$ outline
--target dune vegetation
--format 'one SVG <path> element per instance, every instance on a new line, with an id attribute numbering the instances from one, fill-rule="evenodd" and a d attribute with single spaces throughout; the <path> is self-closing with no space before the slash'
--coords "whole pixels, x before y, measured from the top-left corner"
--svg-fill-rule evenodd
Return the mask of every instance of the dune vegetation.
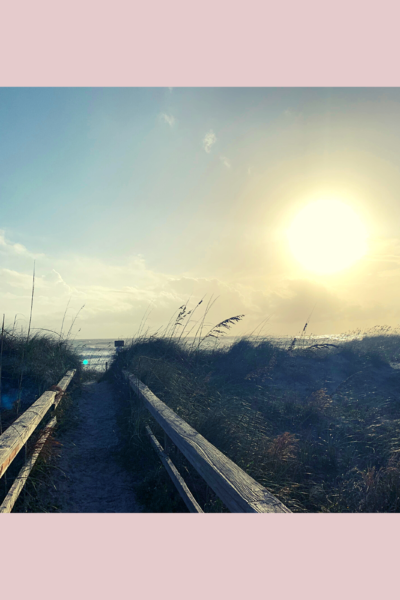
<path id="1" fill-rule="evenodd" d="M 163 446 L 165 434 L 123 380 L 122 368 L 132 372 L 181 417 L 294 512 L 398 512 L 400 508 L 400 345 L 399 333 L 387 327 L 349 334 L 341 342 L 320 341 L 306 337 L 307 322 L 300 336 L 283 347 L 267 336 L 251 335 L 240 337 L 230 346 L 219 344 L 220 338 L 242 319 L 243 315 L 234 316 L 210 328 L 206 320 L 211 303 L 205 308 L 203 316 L 197 319 L 201 300 L 191 312 L 183 304 L 164 330 L 152 333 L 140 331 L 110 362 L 110 367 L 103 377 L 113 381 L 124 402 L 119 417 L 122 445 L 120 457 L 132 474 L 138 501 L 148 512 L 186 512 L 186 508 L 150 443 L 144 427 L 149 424 Z M 71 369 L 78 369 L 70 394 L 79 393 L 79 386 L 85 380 L 102 377 L 101 373 L 82 366 L 81 356 L 66 336 L 43 330 L 32 334 L 2 327 L 0 353 L 0 410 L 2 431 L 45 391 L 55 384 Z M 180 452 L 171 444 L 169 454 L 205 512 L 223 512 L 227 510 Z M 41 479 L 39 462 L 38 473 L 27 486 L 23 508 L 16 506 L 17 510 L 26 510 L 26 496 L 31 494 L 31 510 L 36 510 L 34 486 Z M 63 401 L 57 409 L 66 421 L 74 413 L 73 403 Z M 15 476 L 20 459 L 7 474 L 8 478 Z M 55 452 L 49 443 L 47 455 L 51 457 Z"/>
<path id="2" fill-rule="evenodd" d="M 82 369 L 82 360 L 77 350 L 70 342 L 70 336 L 75 318 L 67 334 L 63 336 L 63 328 L 66 312 L 59 333 L 45 329 L 31 329 L 35 274 L 34 270 L 29 324 L 27 331 L 16 328 L 17 314 L 12 329 L 4 326 L 5 316 L 4 314 L 0 333 L 0 434 L 13 425 L 15 420 L 47 390 L 58 383 L 69 370 L 76 369 L 76 374 L 65 396 L 55 412 L 59 429 L 68 426 L 73 420 L 73 400 L 79 395 L 83 381 L 93 378 L 93 369 Z M 49 481 L 50 467 L 57 453 L 57 442 L 51 434 L 41 452 L 39 458 L 21 496 L 15 505 L 14 512 L 49 511 L 45 500 L 38 490 Z M 27 456 L 31 454 L 39 438 L 41 432 L 51 418 L 48 413 L 25 445 L 24 449 L 20 451 L 2 478 L 0 492 L 0 502 L 4 497 L 11 484 L 16 477 Z"/>
<path id="3" fill-rule="evenodd" d="M 41 394 L 59 381 L 69 369 L 77 369 L 80 376 L 83 372 L 80 357 L 70 345 L 67 340 L 60 340 L 48 334 L 37 333 L 27 340 L 23 333 L 4 330 L 1 366 L 1 395 L 0 399 L 3 428 L 35 401 Z"/>
<path id="4" fill-rule="evenodd" d="M 140 334 L 114 358 L 108 376 L 120 381 L 120 391 L 128 397 L 126 413 L 121 416 L 121 426 L 125 434 L 125 461 L 142 478 L 137 486 L 138 500 L 150 511 L 186 511 L 185 507 L 149 442 L 144 425 L 149 424 L 163 446 L 164 433 L 142 404 L 122 381 L 121 370 L 126 369 L 133 373 L 163 401 L 214 445 L 295 512 L 397 512 L 400 508 L 400 370 L 394 368 L 400 359 L 400 336 L 389 328 L 375 328 L 365 333 L 357 332 L 338 344 L 316 343 L 302 336 L 283 349 L 267 338 L 243 337 L 229 347 L 206 345 L 212 336 L 217 338 L 243 317 L 238 316 L 217 325 L 202 337 L 202 319 L 194 337 L 181 335 L 191 317 L 183 305 L 174 323 L 163 332 Z M 171 456 L 199 503 L 207 512 L 224 511 L 224 507 L 177 449 L 171 447 Z"/>

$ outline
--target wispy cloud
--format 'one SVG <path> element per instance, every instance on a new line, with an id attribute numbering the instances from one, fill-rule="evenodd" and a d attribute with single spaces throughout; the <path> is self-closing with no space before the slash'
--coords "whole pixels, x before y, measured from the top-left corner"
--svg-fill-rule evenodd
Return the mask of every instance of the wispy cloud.
<path id="1" fill-rule="evenodd" d="M 313 314 L 314 333 L 344 331 L 359 326 L 364 327 L 384 322 L 398 322 L 398 274 L 400 267 L 400 238 L 378 239 L 372 250 L 372 257 L 359 272 L 356 285 L 345 287 L 342 295 L 337 295 L 318 282 L 302 279 L 266 279 L 250 272 L 242 278 L 238 275 L 233 282 L 224 280 L 226 276 L 207 278 L 196 275 L 174 275 L 151 269 L 143 255 L 135 255 L 113 265 L 93 257 L 70 255 L 66 258 L 44 257 L 36 263 L 35 294 L 33 325 L 59 331 L 66 306 L 72 297 L 68 319 L 72 319 L 84 303 L 86 308 L 79 315 L 79 322 L 75 326 L 74 335 L 81 327 L 81 338 L 125 336 L 128 325 L 133 328 L 127 335 L 133 334 L 139 325 L 148 306 L 152 306 L 154 311 L 148 321 L 149 327 L 155 330 L 166 325 L 174 311 L 191 297 L 191 308 L 205 295 L 220 298 L 210 316 L 210 326 L 234 314 L 246 314 L 246 321 L 235 329 L 235 334 L 240 335 L 252 330 L 267 316 L 271 316 L 270 327 L 278 334 L 295 334 L 303 324 L 316 300 L 320 308 Z M 16 243 L 7 241 L 4 232 L 0 232 L 0 288 L 1 310 L 6 316 L 6 326 L 12 327 L 16 313 L 20 324 L 26 325 L 30 307 L 32 283 L 32 268 L 29 249 L 25 249 L 27 255 L 15 249 Z M 376 280 L 385 284 L 385 296 L 381 286 L 376 286 Z"/>
<path id="2" fill-rule="evenodd" d="M 13 243 L 5 239 L 5 231 L 0 230 L 0 252 L 10 255 L 22 256 L 32 258 L 41 258 L 45 255 L 41 254 L 37 254 L 29 252 L 26 247 L 21 244 L 17 243 Z"/>
<path id="3" fill-rule="evenodd" d="M 21 255 L 27 253 L 27 252 L 26 248 L 22 245 L 18 243 L 14 243 L 14 244 L 7 241 L 6 242 L 5 236 L 3 231 L 0 231 L 0 247 L 3 251 L 15 253 Z"/>
<path id="4" fill-rule="evenodd" d="M 149 321 L 149 326 L 156 329 L 167 324 L 173 312 L 191 296 L 194 304 L 206 294 L 222 297 L 217 313 L 212 315 L 216 323 L 222 321 L 231 310 L 236 314 L 245 314 L 242 300 L 235 290 L 222 281 L 215 279 L 177 277 L 150 269 L 143 256 L 138 255 L 117 264 L 107 264 L 99 259 L 77 255 L 64 258 L 53 258 L 46 256 L 36 264 L 35 297 L 33 326 L 59 331 L 66 306 L 72 297 L 68 320 L 85 303 L 85 309 L 79 315 L 79 322 L 75 326 L 74 335 L 80 327 L 82 337 L 112 337 L 126 331 L 127 324 L 132 325 L 132 335 L 141 321 L 148 305 L 154 306 L 154 314 Z M 7 244 L 3 234 L 1 238 L 2 246 L 12 246 L 3 262 L 14 264 L 0 267 L 0 292 L 2 312 L 6 314 L 6 325 L 11 328 L 15 314 L 19 313 L 19 325 L 26 325 L 26 316 L 29 312 L 32 278 L 30 267 L 24 255 L 13 253 L 14 244 Z"/>
<path id="5" fill-rule="evenodd" d="M 231 164 L 228 158 L 224 156 L 220 156 L 221 163 L 222 162 L 225 166 L 226 168 L 231 169 Z"/>
<path id="6" fill-rule="evenodd" d="M 208 153 L 210 153 L 213 145 L 216 143 L 217 139 L 215 133 L 211 129 L 205 136 L 203 140 L 203 144 L 204 150 Z"/>
<path id="7" fill-rule="evenodd" d="M 161 120 L 162 120 L 170 126 L 173 127 L 176 122 L 175 116 L 164 113 L 163 112 L 160 116 Z"/>

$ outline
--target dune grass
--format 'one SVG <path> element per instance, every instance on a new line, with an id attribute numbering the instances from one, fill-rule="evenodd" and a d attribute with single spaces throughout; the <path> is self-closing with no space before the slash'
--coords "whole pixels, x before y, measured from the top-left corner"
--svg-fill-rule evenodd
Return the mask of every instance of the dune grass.
<path id="1" fill-rule="evenodd" d="M 218 344 L 220 337 L 242 319 L 243 315 L 231 317 L 211 327 L 206 318 L 213 302 L 209 301 L 201 316 L 202 300 L 190 311 L 186 304 L 180 307 L 165 329 L 156 333 L 142 332 L 143 322 L 135 338 L 111 362 L 109 371 L 103 376 L 114 380 L 127 400 L 119 418 L 124 447 L 120 457 L 133 472 L 138 502 L 151 512 L 183 512 L 187 510 L 155 453 L 144 430 L 148 423 L 164 446 L 164 434 L 141 403 L 121 380 L 121 368 L 133 372 L 163 401 L 200 433 L 295 512 L 399 512 L 400 506 L 400 371 L 391 366 L 400 360 L 400 334 L 386 327 L 350 333 L 341 343 L 323 343 L 306 336 L 307 322 L 300 335 L 284 349 L 267 337 L 243 336 L 227 348 Z M 70 395 L 58 406 L 61 426 L 68 426 L 74 414 L 71 402 L 81 382 L 102 377 L 98 369 L 83 368 L 77 349 L 72 347 L 67 336 L 50 332 L 27 335 L 3 328 L 0 346 L 1 425 L 3 430 L 24 410 L 70 369 L 78 369 Z M 56 510 L 38 502 L 51 472 L 52 457 L 57 453 L 57 442 L 51 438 L 15 511 Z M 205 512 L 226 512 L 224 506 L 182 455 L 172 445 L 170 455 Z M 17 459 L 3 481 L 9 485 L 18 466 Z"/>
<path id="2" fill-rule="evenodd" d="M 3 429 L 18 413 L 19 387 L 22 379 L 20 403 L 20 412 L 24 410 L 52 385 L 56 384 L 65 374 L 68 370 L 77 369 L 78 379 L 83 375 L 83 371 L 80 357 L 69 344 L 67 340 L 59 340 L 47 334 L 36 333 L 27 341 L 25 335 L 5 330 L 3 338 L 1 405 L 3 420 Z M 24 359 L 22 364 L 22 355 Z"/>
<path id="3" fill-rule="evenodd" d="M 16 314 L 12 330 L 4 328 L 5 314 L 3 316 L 0 340 L 0 434 L 11 425 L 19 415 L 23 412 L 48 389 L 57 383 L 69 370 L 76 369 L 77 372 L 64 398 L 55 411 L 59 428 L 68 427 L 74 419 L 71 404 L 80 392 L 80 387 L 84 380 L 93 376 L 92 370 L 83 370 L 80 356 L 70 343 L 69 339 L 73 325 L 80 311 L 76 315 L 66 336 L 62 332 L 68 305 L 66 309 L 59 334 L 46 329 L 40 329 L 32 336 L 31 326 L 34 300 L 35 270 L 34 265 L 29 323 L 27 333 L 16 331 Z M 58 444 L 51 434 L 42 449 L 34 468 L 14 508 L 14 512 L 47 512 L 46 495 L 39 492 L 51 482 L 51 472 Z M 0 492 L 0 500 L 3 499 L 22 465 L 37 443 L 42 429 L 51 418 L 48 414 L 19 453 L 2 478 Z"/>
<path id="4" fill-rule="evenodd" d="M 109 375 L 118 377 L 122 367 L 133 372 L 163 401 L 200 433 L 295 512 L 398 512 L 400 508 L 400 371 L 392 368 L 390 362 L 400 360 L 400 335 L 387 328 L 376 328 L 365 333 L 357 332 L 339 344 L 305 343 L 304 336 L 286 349 L 278 346 L 268 339 L 241 338 L 229 347 L 207 347 L 205 337 L 187 338 L 172 334 L 181 327 L 171 327 L 160 334 L 141 334 L 114 359 Z M 152 511 L 186 511 L 149 443 L 144 428 L 149 423 L 163 445 L 164 434 L 136 397 L 125 389 L 130 399 L 122 427 L 126 433 L 126 459 L 143 479 L 137 487 L 138 500 Z M 172 450 L 172 457 L 198 501 L 209 512 L 224 510 L 221 504 L 178 451 Z"/>

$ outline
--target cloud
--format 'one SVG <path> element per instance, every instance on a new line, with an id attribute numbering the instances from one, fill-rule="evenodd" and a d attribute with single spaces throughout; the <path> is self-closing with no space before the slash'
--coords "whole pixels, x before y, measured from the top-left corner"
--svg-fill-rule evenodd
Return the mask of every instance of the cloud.
<path id="1" fill-rule="evenodd" d="M 15 256 L 22 256 L 32 258 L 41 258 L 45 255 L 41 254 L 37 254 L 29 252 L 26 247 L 19 243 L 13 243 L 6 240 L 5 234 L 4 230 L 0 230 L 0 253 Z"/>
<path id="2" fill-rule="evenodd" d="M 250 176 L 253 174 L 253 169 L 250 165 L 247 169 L 247 175 Z"/>
<path id="3" fill-rule="evenodd" d="M 165 113 L 161 113 L 163 114 L 160 114 L 160 118 L 171 127 L 173 127 L 176 122 L 176 120 L 174 116 L 173 115 L 169 115 Z"/>
<path id="4" fill-rule="evenodd" d="M 208 153 L 210 153 L 213 145 L 216 143 L 217 139 L 215 134 L 211 129 L 205 136 L 203 140 L 203 144 L 204 150 Z"/>
<path id="5" fill-rule="evenodd" d="M 43 276 L 43 280 L 49 283 L 56 284 L 60 283 L 64 283 L 62 278 L 60 274 L 54 269 L 53 268 L 50 272 Z"/>
<path id="6" fill-rule="evenodd" d="M 207 278 L 194 272 L 181 276 L 150 269 L 143 255 L 135 255 L 114 264 L 88 256 L 71 255 L 66 258 L 52 258 L 47 256 L 36 262 L 35 290 L 32 327 L 59 331 L 66 307 L 71 300 L 63 331 L 69 330 L 72 320 L 84 303 L 85 307 L 74 326 L 73 336 L 81 327 L 80 338 L 107 338 L 134 335 L 148 307 L 153 308 L 146 325 L 153 331 L 166 325 L 177 309 L 190 298 L 189 311 L 205 296 L 204 302 L 193 317 L 193 326 L 201 319 L 210 297 L 217 298 L 206 319 L 205 329 L 235 315 L 244 314 L 245 318 L 231 330 L 234 336 L 252 332 L 265 319 L 270 318 L 264 332 L 273 335 L 297 335 L 315 306 L 308 330 L 316 334 L 343 332 L 358 327 L 362 329 L 379 324 L 397 324 L 400 317 L 398 305 L 399 288 L 398 279 L 400 239 L 382 240 L 374 249 L 374 260 L 365 261 L 365 271 L 359 269 L 339 286 L 323 285 L 321 281 L 268 276 L 264 271 L 261 276 L 253 267 L 241 274 L 237 269 L 229 281 L 226 275 Z M 18 244 L 6 242 L 2 233 L 0 244 L 0 250 L 7 248 L 0 271 L 0 314 L 6 314 L 6 325 L 12 327 L 15 314 L 23 314 L 25 321 L 19 316 L 20 322 L 26 326 L 29 316 L 32 286 L 32 264 L 26 258 L 27 249 L 21 254 L 15 248 Z"/>
<path id="7" fill-rule="evenodd" d="M 225 166 L 226 168 L 231 169 L 231 164 L 228 158 L 224 156 L 220 156 L 221 163 L 222 162 Z"/>
<path id="8" fill-rule="evenodd" d="M 28 275 L 17 271 L 5 268 L 2 268 L 0 271 L 1 276 L 0 279 L 0 289 L 3 290 L 5 286 L 9 286 L 12 288 L 23 288 L 29 290 L 32 286 L 32 275 Z"/>

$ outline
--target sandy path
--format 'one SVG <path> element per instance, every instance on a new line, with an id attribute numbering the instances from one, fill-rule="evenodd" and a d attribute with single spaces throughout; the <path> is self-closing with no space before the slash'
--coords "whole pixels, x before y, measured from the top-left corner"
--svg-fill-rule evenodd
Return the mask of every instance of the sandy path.
<path id="1" fill-rule="evenodd" d="M 132 477 L 119 463 L 116 455 L 119 449 L 116 418 L 118 407 L 118 401 L 109 382 L 85 384 L 81 397 L 77 401 L 77 425 L 61 434 L 58 438 L 62 445 L 56 472 L 52 479 L 57 489 L 53 491 L 55 504 L 60 506 L 60 512 L 98 513 L 109 512 L 124 513 L 141 512 L 135 500 Z"/>

